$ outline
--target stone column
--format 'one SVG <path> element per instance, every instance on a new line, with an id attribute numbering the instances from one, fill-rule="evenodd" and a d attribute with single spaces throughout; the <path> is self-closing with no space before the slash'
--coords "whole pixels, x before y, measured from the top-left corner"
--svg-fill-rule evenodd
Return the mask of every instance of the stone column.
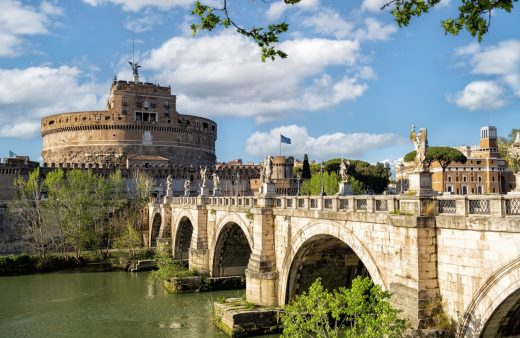
<path id="1" fill-rule="evenodd" d="M 198 270 L 200 272 L 205 273 L 209 273 L 209 261 L 208 238 L 207 233 L 208 211 L 206 210 L 205 203 L 199 204 L 193 207 L 197 209 L 192 211 L 194 215 L 194 219 L 192 239 L 189 252 L 189 268 Z"/>
<path id="2" fill-rule="evenodd" d="M 417 229 L 418 275 L 417 282 L 418 292 L 417 307 L 418 313 L 418 328 L 425 328 L 432 324 L 433 315 L 442 309 L 442 303 L 440 295 L 438 280 L 437 255 L 437 241 L 435 217 L 421 217 L 417 219 Z"/>
<path id="3" fill-rule="evenodd" d="M 278 306 L 278 297 L 277 293 L 278 287 L 278 274 L 275 270 L 274 227 L 274 218 L 272 208 L 267 207 L 253 208 L 253 247 L 248 266 L 246 270 L 246 300 L 252 303 L 264 306 Z M 259 205 L 270 205 L 265 201 L 259 201 Z"/>

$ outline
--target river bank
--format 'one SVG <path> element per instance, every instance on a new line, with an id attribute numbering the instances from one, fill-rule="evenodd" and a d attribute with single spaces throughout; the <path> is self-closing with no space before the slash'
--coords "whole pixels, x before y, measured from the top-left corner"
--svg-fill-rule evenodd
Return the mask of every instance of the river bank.
<path id="1" fill-rule="evenodd" d="M 95 271 L 128 270 L 132 260 L 136 261 L 140 259 L 148 259 L 153 258 L 155 252 L 148 250 L 142 250 L 130 261 L 123 252 L 112 251 L 107 258 L 103 259 L 98 252 L 87 252 L 78 258 L 71 254 L 48 254 L 45 260 L 35 255 L 23 254 L 16 255 L 0 256 L 0 276 L 7 276 L 54 272 L 64 270 L 81 268 L 86 271 L 90 270 Z"/>

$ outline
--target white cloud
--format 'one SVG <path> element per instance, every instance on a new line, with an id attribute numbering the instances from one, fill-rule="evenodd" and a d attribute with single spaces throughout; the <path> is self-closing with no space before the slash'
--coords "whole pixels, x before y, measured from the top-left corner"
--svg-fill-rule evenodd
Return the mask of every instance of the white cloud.
<path id="1" fill-rule="evenodd" d="M 150 30 L 154 25 L 162 24 L 163 20 L 162 15 L 151 8 L 147 8 L 136 17 L 127 17 L 127 21 L 125 24 L 125 28 L 133 32 L 137 33 L 141 33 Z"/>
<path id="2" fill-rule="evenodd" d="M 308 17 L 303 21 L 303 25 L 307 27 L 312 27 L 318 33 L 325 35 L 332 35 L 339 39 L 344 38 L 351 34 L 354 26 L 353 23 L 347 21 L 343 19 L 341 15 L 337 11 L 330 9 L 322 9 L 321 11 L 313 15 Z"/>
<path id="3" fill-rule="evenodd" d="M 229 31 L 219 34 L 194 38 L 182 37 L 175 37 L 167 41 L 160 47 L 151 51 L 148 57 L 143 60 L 143 69 L 153 72 L 152 79 L 160 83 L 173 83 L 173 89 L 177 95 L 181 112 L 193 114 L 253 117 L 259 122 L 275 119 L 285 114 L 300 111 L 310 111 L 327 108 L 349 100 L 353 100 L 363 94 L 368 85 L 360 82 L 367 74 L 366 69 L 360 66 L 359 43 L 347 40 L 305 39 L 290 40 L 280 43 L 279 48 L 289 53 L 289 58 L 265 63 L 260 62 L 258 47 L 248 40 Z M 328 66 L 344 67 L 344 74 L 333 78 L 327 71 Z"/>
<path id="4" fill-rule="evenodd" d="M 83 0 L 83 2 L 92 6 L 98 6 L 104 3 L 110 3 L 122 6 L 123 10 L 127 11 L 136 12 L 146 7 L 156 7 L 162 10 L 168 10 L 175 7 L 187 7 L 192 4 L 195 0 Z"/>
<path id="5" fill-rule="evenodd" d="M 300 157 L 306 152 L 311 158 L 324 159 L 335 157 L 360 158 L 369 151 L 389 147 L 406 142 L 401 136 L 390 133 L 381 134 L 355 133 L 348 134 L 344 133 L 325 134 L 317 137 L 310 136 L 306 128 L 296 125 L 289 125 L 272 129 L 267 132 L 255 132 L 246 140 L 246 152 L 250 155 L 259 157 L 263 157 L 277 153 L 279 148 L 279 142 L 280 134 L 291 138 L 291 145 L 283 145 L 284 152 Z"/>
<path id="6" fill-rule="evenodd" d="M 58 68 L 45 67 L 41 66 L 22 69 L 0 69 L 0 126 L 0 137 L 25 137 L 34 136 L 39 130 L 40 120 L 42 116 L 70 111 L 103 109 L 106 98 L 104 96 L 108 91 L 108 85 L 100 85 L 92 82 L 80 84 L 78 79 L 82 73 L 75 67 L 62 66 Z"/>
<path id="7" fill-rule="evenodd" d="M 476 52 L 471 58 L 470 63 L 473 67 L 473 73 L 477 74 L 492 75 L 506 75 L 517 72 L 519 71 L 520 59 L 520 41 L 514 40 L 510 40 L 508 41 L 503 41 L 494 46 L 482 49 Z"/>
<path id="8" fill-rule="evenodd" d="M 363 2 L 361 8 L 368 11 L 376 12 L 380 12 L 382 7 L 389 1 L 386 0 L 363 0 Z"/>
<path id="9" fill-rule="evenodd" d="M 294 5 L 289 5 L 280 0 L 272 3 L 266 13 L 268 19 L 272 21 L 281 18 L 285 11 L 294 8 L 301 10 L 311 10 L 316 8 L 320 5 L 320 0 L 302 0 L 298 3 Z"/>
<path id="10" fill-rule="evenodd" d="M 29 36 L 48 33 L 47 27 L 50 23 L 50 16 L 63 14 L 62 9 L 48 2 L 44 1 L 40 3 L 40 8 L 33 7 L 26 5 L 19 1 L 13 0 L 2 0 L 0 3 L 0 57 L 12 57 L 21 53 L 24 37 Z"/>
<path id="11" fill-rule="evenodd" d="M 516 40 L 509 40 L 500 42 L 495 45 L 484 47 L 476 43 L 473 43 L 456 50 L 454 55 L 466 59 L 462 64 L 470 67 L 470 72 L 473 74 L 487 77 L 488 79 L 474 81 L 467 85 L 463 91 L 449 97 L 450 101 L 460 106 L 465 107 L 471 110 L 483 108 L 491 109 L 502 107 L 507 103 L 505 99 L 511 91 L 513 95 L 520 96 L 520 41 Z"/>
<path id="12" fill-rule="evenodd" d="M 377 19 L 373 18 L 365 18 L 364 23 L 366 27 L 358 30 L 356 33 L 357 38 L 361 40 L 367 40 L 371 41 L 386 40 L 388 39 L 390 35 L 396 31 L 395 25 L 391 24 L 385 25 Z"/>
<path id="13" fill-rule="evenodd" d="M 463 91 L 459 92 L 454 95 L 449 96 L 448 100 L 460 107 L 466 108 L 470 110 L 485 109 L 496 109 L 504 106 L 506 102 L 503 96 L 504 96 L 502 88 L 494 82 L 490 81 L 475 81 L 468 84 Z"/>

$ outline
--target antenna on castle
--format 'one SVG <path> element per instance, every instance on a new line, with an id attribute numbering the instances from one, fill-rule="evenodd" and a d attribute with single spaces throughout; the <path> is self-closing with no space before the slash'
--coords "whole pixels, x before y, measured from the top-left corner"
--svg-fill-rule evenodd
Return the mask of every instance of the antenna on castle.
<path id="1" fill-rule="evenodd" d="M 133 79 L 134 83 L 138 83 L 139 81 L 139 72 L 138 70 L 141 66 L 136 62 L 135 61 L 135 43 L 134 32 L 133 34 L 133 39 L 132 43 L 133 51 L 132 62 L 129 62 L 130 66 L 131 65 L 133 73 Z"/>

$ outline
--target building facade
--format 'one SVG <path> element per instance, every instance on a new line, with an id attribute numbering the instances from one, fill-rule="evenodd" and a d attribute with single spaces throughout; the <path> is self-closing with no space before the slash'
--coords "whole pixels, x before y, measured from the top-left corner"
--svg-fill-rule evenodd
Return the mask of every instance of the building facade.
<path id="1" fill-rule="evenodd" d="M 508 167 L 508 162 L 498 153 L 498 139 L 496 126 L 486 126 L 481 128 L 479 145 L 455 147 L 467 157 L 467 163 L 451 163 L 444 172 L 437 162 L 432 163 L 429 170 L 432 174 L 432 185 L 434 190 L 438 192 L 444 192 L 463 195 L 474 194 L 502 194 L 512 191 L 515 187 L 515 179 L 514 174 Z M 406 191 L 408 174 L 412 172 L 414 168 L 413 163 L 405 163 L 396 164 L 396 187 L 398 191 Z"/>

